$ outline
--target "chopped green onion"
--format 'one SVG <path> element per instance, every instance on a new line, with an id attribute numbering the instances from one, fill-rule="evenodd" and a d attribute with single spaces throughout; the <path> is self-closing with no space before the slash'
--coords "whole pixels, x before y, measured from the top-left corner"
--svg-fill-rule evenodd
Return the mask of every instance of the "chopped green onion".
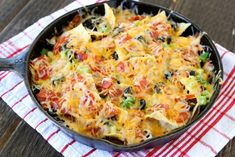
<path id="1" fill-rule="evenodd" d="M 202 84 L 208 84 L 208 80 L 207 82 L 203 77 L 203 70 L 198 70 L 196 76 L 197 81 Z"/>
<path id="2" fill-rule="evenodd" d="M 135 102 L 135 98 L 133 97 L 127 97 L 122 103 L 122 107 L 130 109 L 134 104 Z"/>
<path id="3" fill-rule="evenodd" d="M 68 50 L 64 50 L 60 52 L 61 56 L 61 58 L 66 58 L 67 56 Z"/>
<path id="4" fill-rule="evenodd" d="M 206 105 L 209 101 L 209 93 L 206 89 L 205 91 L 203 91 L 201 95 L 198 97 L 198 101 L 199 105 Z"/>
<path id="5" fill-rule="evenodd" d="M 199 105 L 205 105 L 207 102 L 207 97 L 202 95 L 201 94 L 198 98 L 198 101 Z"/>
<path id="6" fill-rule="evenodd" d="M 206 62 L 209 57 L 209 52 L 203 51 L 203 52 L 199 57 L 201 62 Z"/>
<path id="7" fill-rule="evenodd" d="M 137 20 L 134 24 L 134 26 L 138 26 L 142 24 L 142 21 L 141 20 Z"/>
<path id="8" fill-rule="evenodd" d="M 47 55 L 47 52 L 50 50 L 48 50 L 44 48 L 43 48 L 40 53 L 42 55 Z"/>
<path id="9" fill-rule="evenodd" d="M 87 73 L 89 73 L 91 71 L 89 66 L 87 65 L 79 65 L 77 68 L 78 73 L 82 74 Z"/>
<path id="10" fill-rule="evenodd" d="M 169 45 L 166 43 L 164 43 L 162 44 L 164 48 L 167 48 Z"/>
<path id="11" fill-rule="evenodd" d="M 199 83 L 204 84 L 208 84 L 208 82 L 207 81 L 203 79 L 201 75 L 197 75 L 196 78 Z"/>
<path id="12" fill-rule="evenodd" d="M 99 31 L 100 32 L 105 33 L 109 32 L 111 28 L 110 27 L 108 23 L 106 22 L 104 22 L 100 24 L 98 29 Z"/>

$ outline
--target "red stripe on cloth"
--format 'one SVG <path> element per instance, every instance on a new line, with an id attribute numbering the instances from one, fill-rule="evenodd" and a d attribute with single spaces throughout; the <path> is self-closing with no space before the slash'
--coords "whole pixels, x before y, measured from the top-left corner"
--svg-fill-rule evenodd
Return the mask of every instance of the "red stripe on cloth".
<path id="1" fill-rule="evenodd" d="M 0 45 L 1 50 L 2 48 L 8 55 L 8 53 L 4 46 Z M 0 51 L 0 53 L 4 56 L 2 57 L 6 57 L 6 55 L 2 52 L 4 51 Z"/>
<path id="2" fill-rule="evenodd" d="M 215 131 L 228 140 L 230 140 L 232 139 L 225 134 L 214 127 L 211 128 Z"/>
<path id="3" fill-rule="evenodd" d="M 99 3 L 103 0 L 98 0 L 94 3 Z"/>
<path id="4" fill-rule="evenodd" d="M 118 152 L 114 152 L 116 153 L 112 153 L 112 155 L 113 157 L 117 157 L 122 153 Z"/>
<path id="5" fill-rule="evenodd" d="M 94 152 L 95 152 L 96 149 L 94 148 L 92 149 L 81 157 L 86 157 L 90 155 Z"/>
<path id="6" fill-rule="evenodd" d="M 130 152 L 130 154 L 136 157 L 145 157 L 143 155 L 138 152 Z"/>
<path id="7" fill-rule="evenodd" d="M 63 153 L 68 147 L 74 143 L 75 143 L 75 139 L 73 139 L 73 140 L 65 145 L 60 152 L 60 153 L 64 154 Z"/>
<path id="8" fill-rule="evenodd" d="M 125 153 L 127 152 L 121 152 L 120 155 L 122 155 L 126 157 L 130 157 Z"/>
<path id="9" fill-rule="evenodd" d="M 1 93 L 0 97 L 4 97 L 3 96 L 11 91 L 23 82 L 23 80 L 17 83 L 11 88 L 6 91 L 2 94 Z"/>
<path id="10" fill-rule="evenodd" d="M 197 143 L 197 142 L 195 139 L 193 142 L 184 149 L 183 154 L 184 156 L 184 152 L 186 154 L 190 149 L 191 147 Z M 232 108 L 235 102 L 235 100 L 233 100 L 225 110 L 226 111 L 227 111 Z M 201 135 L 199 135 L 198 139 L 200 139 L 210 130 L 209 126 Z M 224 115 L 218 115 L 220 116 L 216 118 L 212 125 L 214 126 L 223 116 Z"/>
<path id="11" fill-rule="evenodd" d="M 215 149 L 214 151 L 214 148 L 212 146 L 205 142 L 200 139 L 193 134 L 190 134 L 190 132 L 186 132 L 186 134 L 187 134 L 192 137 L 193 137 L 194 140 L 200 143 L 211 150 L 211 152 L 213 152 L 216 156 L 217 153 Z M 181 154 L 185 155 L 183 156 L 187 155 L 185 152 L 185 151 L 181 151 Z"/>
<path id="12" fill-rule="evenodd" d="M 216 48 L 217 48 L 220 54 L 220 56 L 222 56 L 224 52 L 229 51 L 220 45 L 218 44 L 216 44 Z M 230 55 L 235 55 L 232 53 L 230 53 Z"/>
<path id="13" fill-rule="evenodd" d="M 134 157 L 141 157 L 139 155 L 134 152 L 131 152 L 127 153 Z"/>
<path id="14" fill-rule="evenodd" d="M 224 95 L 224 97 L 229 97 L 227 98 L 234 99 L 235 98 L 234 95 Z M 234 84 L 234 86 L 235 86 L 235 85 Z"/>
<path id="15" fill-rule="evenodd" d="M 32 109 L 28 112 L 27 112 L 23 118 L 24 119 L 31 113 L 35 111 L 37 108 L 38 107 L 35 107 Z"/>
<path id="16" fill-rule="evenodd" d="M 152 157 L 155 152 L 161 148 L 163 147 L 156 147 L 145 156 L 147 157 Z M 173 141 L 172 141 L 168 143 L 173 143 Z"/>
<path id="17" fill-rule="evenodd" d="M 48 120 L 48 118 L 45 118 L 45 119 L 39 122 L 34 129 L 36 130 L 40 125 Z"/>
<path id="18" fill-rule="evenodd" d="M 1 76 L 7 72 L 8 71 L 0 71 L 0 76 Z"/>
<path id="19" fill-rule="evenodd" d="M 165 145 L 164 146 L 163 150 L 162 148 L 161 151 L 157 153 L 157 156 L 161 156 L 159 155 L 162 154 L 164 152 L 171 146 L 173 146 L 175 147 L 172 147 L 172 150 L 174 148 L 174 150 L 176 146 L 174 144 L 174 142 L 177 140 L 173 140 L 171 141 Z M 149 157 L 153 156 L 158 150 L 161 150 L 159 149 L 163 147 L 158 147 L 158 149 L 156 149 L 150 152 L 152 154 L 147 157 Z"/>
<path id="20" fill-rule="evenodd" d="M 224 87 L 226 86 L 224 85 L 230 84 L 230 83 L 229 79 L 230 80 L 232 75 L 234 74 L 235 70 L 235 68 L 234 68 L 229 75 L 229 76 L 225 81 L 223 86 L 223 90 L 227 91 L 228 92 Z M 182 143 L 187 137 L 188 136 L 182 136 L 184 137 L 180 140 L 174 142 L 176 142 L 175 145 L 178 145 Z M 164 149 L 160 151 L 158 155 L 162 154 L 163 152 L 167 150 L 170 146 L 170 142 Z M 204 117 L 204 120 L 206 120 L 212 111 L 211 109 L 208 114 Z M 196 128 L 202 124 L 199 122 L 198 121 L 197 125 L 196 125 L 192 128 Z M 172 147 L 166 152 L 168 153 L 174 149 L 174 147 Z M 221 94 L 218 96 L 221 97 Z M 217 108 L 219 106 L 218 104 Z M 194 130 L 195 132 L 195 129 Z"/>
<path id="21" fill-rule="evenodd" d="M 7 76 L 9 74 L 10 74 L 9 70 L 5 75 L 3 75 L 0 79 L 1 80 Z"/>
<path id="22" fill-rule="evenodd" d="M 10 53 L 15 51 L 11 46 L 6 43 L 8 42 L 5 42 L 1 44 L 3 49 L 9 54 L 10 54 Z"/>
<path id="23" fill-rule="evenodd" d="M 225 86 L 226 84 L 225 83 L 222 85 L 222 89 L 223 91 L 220 93 L 219 97 L 217 98 L 217 101 L 222 95 L 224 95 L 224 93 L 228 91 L 228 88 L 230 88 L 232 83 L 234 82 L 235 79 L 235 77 L 232 76 L 230 76 L 230 73 L 229 76 L 227 77 L 227 81 L 228 79 L 231 79 L 227 87 L 225 88 Z M 233 70 L 233 74 L 235 70 Z M 234 68 L 235 69 L 235 68 Z M 225 88 L 225 89 L 224 89 Z M 225 96 L 226 96 L 226 95 Z"/>
<path id="24" fill-rule="evenodd" d="M 204 124 L 210 127 L 216 132 L 228 140 L 230 140 L 230 138 L 226 135 L 214 127 L 210 124 L 209 124 L 207 120 L 206 122 L 203 118 L 202 121 L 204 123 L 206 123 Z M 212 110 L 215 110 L 213 107 Z M 219 113 L 221 114 L 220 111 Z"/>
<path id="25" fill-rule="evenodd" d="M 39 21 L 35 22 L 39 25 L 37 26 L 41 26 L 39 27 L 44 28 Z"/>
<path id="26" fill-rule="evenodd" d="M 221 56 L 221 61 L 224 57 L 224 56 L 230 51 L 224 51 L 222 55 Z"/>
<path id="27" fill-rule="evenodd" d="M 65 8 L 62 9 L 66 12 L 67 12 L 69 11 Z"/>
<path id="28" fill-rule="evenodd" d="M 186 142 L 183 137 L 181 140 L 181 141 L 185 143 L 184 144 L 180 143 L 183 145 L 179 148 L 182 149 L 186 146 L 187 146 L 187 144 L 193 141 L 193 143 L 192 143 L 187 147 L 186 148 L 187 152 L 190 149 L 189 146 L 192 147 L 192 144 L 194 144 L 198 141 L 194 140 L 194 141 L 190 139 L 189 138 Z M 214 121 L 212 121 L 215 117 L 217 114 L 217 112 L 215 112 L 213 116 L 209 119 L 208 118 L 209 123 L 210 121 L 211 123 L 212 128 L 223 116 L 222 114 L 218 115 Z M 207 127 L 201 134 L 197 133 L 197 136 L 198 134 L 200 138 L 199 139 L 203 137 L 211 128 L 209 127 Z M 195 126 L 191 129 L 194 130 L 198 127 L 199 128 L 199 129 L 197 130 L 201 130 L 205 127 L 204 126 L 203 124 L 200 128 L 199 127 L 201 124 L 199 121 L 196 126 L 195 124 Z M 222 102 L 224 99 L 221 99 L 221 101 L 217 103 L 220 104 L 217 106 L 221 106 L 219 110 L 221 110 L 227 102 L 228 101 Z M 225 108 L 225 112 L 226 112 L 234 105 L 229 104 L 227 108 Z M 213 110 L 209 110 L 211 111 L 207 114 L 207 118 L 208 116 L 208 115 L 212 114 Z M 235 91 L 232 93 L 233 95 L 235 92 Z M 232 104 L 234 101 L 233 99 Z M 179 141 L 178 141 L 179 143 L 181 142 Z M 177 153 L 176 151 L 175 154 Z M 184 153 L 186 153 L 185 151 Z"/>
<path id="29" fill-rule="evenodd" d="M 29 38 L 31 42 L 33 39 L 27 32 L 23 31 L 23 34 L 28 37 L 28 40 Z"/>
<path id="30" fill-rule="evenodd" d="M 235 122 L 235 118 L 225 113 L 224 114 L 225 116 L 234 122 Z M 224 113 L 222 112 L 221 112 L 222 114 Z"/>
<path id="31" fill-rule="evenodd" d="M 199 142 L 210 149 L 212 153 L 213 152 L 216 156 L 217 152 L 212 146 L 201 140 L 199 140 Z"/>
<path id="32" fill-rule="evenodd" d="M 30 45 L 27 45 L 21 48 L 16 49 L 16 51 L 15 51 L 6 57 L 8 58 L 12 57 L 25 49 Z"/>
<path id="33" fill-rule="evenodd" d="M 193 145 L 191 145 L 189 149 L 191 149 L 191 148 L 195 143 L 200 142 L 200 139 L 211 129 L 213 129 L 211 128 L 215 126 L 214 125 L 221 119 L 217 120 L 215 119 L 215 122 L 214 120 L 210 126 L 212 127 L 206 127 L 206 130 L 201 133 L 201 136 L 198 132 L 197 135 L 200 135 L 198 139 L 193 139 L 195 140 L 189 139 L 185 142 L 186 135 L 185 137 L 181 139 L 183 143 L 184 141 L 185 143 L 186 144 L 181 144 L 183 145 L 179 148 L 178 149 L 182 150 L 184 147 L 185 146 L 189 143 L 193 141 L 194 141 Z M 187 152 L 183 151 L 180 151 L 184 153 L 182 153 L 180 154 L 186 155 Z M 173 156 L 177 154 L 178 153 L 176 149 L 175 152 L 174 151 Z M 167 153 L 173 150 L 173 148 L 171 148 Z M 202 127 L 197 130 L 199 130 L 203 129 L 203 124 Z M 220 117 L 222 118 L 223 117 L 222 113 Z M 212 116 L 211 120 L 212 119 L 215 117 Z M 194 130 L 193 127 L 192 130 Z M 199 121 L 198 123 L 200 123 Z M 188 133 L 187 131 L 186 133 Z"/>
<path id="34" fill-rule="evenodd" d="M 135 156 L 140 157 L 144 157 L 141 153 L 137 151 L 138 152 L 131 152 L 131 154 L 133 154 Z"/>
<path id="35" fill-rule="evenodd" d="M 58 129 L 50 134 L 46 140 L 48 141 L 56 134 L 60 131 L 59 127 Z"/>
<path id="36" fill-rule="evenodd" d="M 25 95 L 11 106 L 11 108 L 13 108 L 20 102 L 28 96 L 29 94 L 28 93 Z"/>
<path id="37" fill-rule="evenodd" d="M 216 111 L 213 116 L 212 114 L 212 117 L 207 121 L 210 121 L 212 123 L 211 126 L 211 127 L 207 127 L 205 131 L 204 131 L 200 134 L 199 135 L 200 130 L 201 130 L 206 127 L 204 126 L 206 125 L 202 125 L 199 120 L 198 124 L 192 128 L 192 130 L 196 130 L 197 127 L 198 129 L 197 135 L 201 136 L 199 137 L 202 138 L 211 128 L 212 127 L 223 117 L 223 116 L 221 113 L 213 122 L 212 120 L 216 117 L 217 113 Z M 186 146 L 187 146 L 187 144 L 193 141 L 193 140 L 189 139 L 186 141 L 185 142 L 186 135 L 185 137 L 181 139 L 181 141 L 180 141 L 176 141 L 179 142 L 176 144 L 182 144 L 182 146 L 179 148 L 182 149 Z M 221 101 L 218 103 L 221 104 L 217 106 L 221 106 L 220 109 L 222 109 L 227 102 L 228 101 L 226 101 L 222 103 L 223 98 L 222 100 L 221 98 Z M 211 115 L 213 111 L 214 110 L 210 110 L 210 111 L 205 118 L 206 118 L 210 115 Z M 195 139 L 193 143 L 194 145 L 196 142 L 196 141 Z M 175 151 L 173 155 L 174 155 L 178 152 Z M 184 144 L 181 143 L 182 140 L 183 143 L 184 141 Z M 218 120 L 218 117 L 222 117 L 220 118 Z M 202 126 L 200 127 L 199 127 L 201 124 Z M 168 153 L 170 151 L 169 149 Z M 192 146 L 191 144 L 190 146 Z M 185 153 L 186 155 L 186 152 Z"/>
<path id="38" fill-rule="evenodd" d="M 231 116 L 224 112 L 219 111 L 218 109 L 213 109 L 215 110 L 221 114 L 225 115 L 227 118 L 234 122 L 235 122 L 235 118 Z M 235 98 L 230 97 L 229 98 L 233 99 Z"/>
<path id="39" fill-rule="evenodd" d="M 9 46 L 10 45 L 12 48 L 13 46 L 13 49 L 17 50 L 18 48 L 15 44 L 15 43 L 11 41 L 11 40 L 10 38 L 7 42 Z"/>

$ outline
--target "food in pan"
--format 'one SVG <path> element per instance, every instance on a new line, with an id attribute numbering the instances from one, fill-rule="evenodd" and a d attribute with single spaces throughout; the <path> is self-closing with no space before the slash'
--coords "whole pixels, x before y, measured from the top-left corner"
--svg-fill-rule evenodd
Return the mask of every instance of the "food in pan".
<path id="1" fill-rule="evenodd" d="M 66 26 L 65 26 L 61 35 L 56 35 L 47 40 L 48 44 L 53 46 L 53 49 L 43 48 L 40 56 L 34 59 L 30 63 L 30 69 L 32 76 L 33 90 L 42 107 L 71 129 L 81 134 L 95 138 L 112 139 L 117 139 L 126 145 L 137 144 L 146 140 L 164 135 L 184 125 L 199 113 L 201 109 L 205 107 L 209 101 L 214 91 L 213 77 L 215 77 L 213 71 L 214 67 L 210 60 L 210 55 L 199 42 L 203 34 L 198 33 L 186 37 L 181 34 L 191 25 L 188 23 L 177 23 L 168 18 L 163 10 L 156 15 L 137 15 L 132 10 L 113 9 L 104 3 L 105 15 L 88 14 L 84 17 L 78 15 Z"/>

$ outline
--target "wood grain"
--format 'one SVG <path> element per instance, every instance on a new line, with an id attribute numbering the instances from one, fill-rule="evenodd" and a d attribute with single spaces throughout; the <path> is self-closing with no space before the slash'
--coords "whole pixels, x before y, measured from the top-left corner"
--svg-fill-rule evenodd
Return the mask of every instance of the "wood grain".
<path id="1" fill-rule="evenodd" d="M 209 0 L 205 1 L 201 0 L 177 0 L 175 4 L 172 0 L 147 0 L 147 2 L 154 3 L 173 9 L 189 18 L 205 30 L 212 38 L 214 40 L 229 49 L 235 51 L 235 14 L 234 10 L 235 6 L 235 1 L 227 0 L 222 1 L 220 0 Z M 0 157 L 16 157 L 38 156 L 59 157 L 62 155 L 56 152 L 39 134 L 23 121 L 0 99 Z M 0 0 L 0 32 L 2 28 L 0 35 L 0 43 L 17 34 L 35 22 L 42 17 L 47 15 L 65 6 L 73 0 L 23 0 L 19 1 L 15 0 Z M 235 145 L 235 138 L 216 156 L 219 157 L 229 157 L 235 156 Z M 234 34 L 232 34 L 233 30 Z"/>
<path id="2" fill-rule="evenodd" d="M 8 141 L 7 146 L 0 152 L 0 156 L 3 157 L 37 157 L 62 157 L 62 155 L 54 150 L 54 148 L 47 143 L 46 140 L 44 140 L 40 134 L 36 133 L 36 131 L 30 127 L 24 122 L 22 122 L 17 129 L 17 131 L 13 134 L 12 138 Z"/>
<path id="3" fill-rule="evenodd" d="M 206 31 L 211 38 L 216 42 L 220 44 L 230 50 L 234 50 L 235 42 L 235 31 L 233 36 L 233 32 L 235 28 L 235 15 L 234 11 L 235 5 L 235 1 L 227 0 L 206 0 L 208 1 L 200 0 L 178 0 L 176 6 L 175 11 L 176 11 L 182 14 L 190 19 L 205 31 Z"/>
<path id="4" fill-rule="evenodd" d="M 21 10 L 19 12 L 9 23 L 3 30 L 0 34 L 0 43 L 4 41 L 22 31 L 26 28 L 34 23 L 39 19 L 54 12 L 59 9 L 65 6 L 73 1 L 74 0 L 30 0 L 25 7 Z"/>
<path id="5" fill-rule="evenodd" d="M 18 13 L 29 1 L 30 0 L 1 0 L 0 3 L 0 33 L 1 31 Z"/>
<path id="6" fill-rule="evenodd" d="M 12 111 L 10 107 L 8 107 L 6 103 L 1 99 L 0 102 L 0 150 L 3 149 L 6 144 L 8 140 L 11 136 L 17 127 L 21 120 L 18 116 L 17 117 L 13 111 Z"/>

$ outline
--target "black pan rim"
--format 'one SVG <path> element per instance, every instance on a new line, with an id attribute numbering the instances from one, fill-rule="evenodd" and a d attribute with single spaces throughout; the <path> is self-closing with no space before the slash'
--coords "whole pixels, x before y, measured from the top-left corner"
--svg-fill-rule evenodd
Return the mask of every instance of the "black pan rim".
<path id="1" fill-rule="evenodd" d="M 42 30 L 33 42 L 30 47 L 27 54 L 26 59 L 26 67 L 25 72 L 26 76 L 25 79 L 25 83 L 27 87 L 27 89 L 31 97 L 36 104 L 42 112 L 60 128 L 66 132 L 68 134 L 73 137 L 74 135 L 82 138 L 86 138 L 87 140 L 100 142 L 111 147 L 112 150 L 123 151 L 129 151 L 138 150 L 143 148 L 151 143 L 163 140 L 167 138 L 170 138 L 179 132 L 183 132 L 190 128 L 191 126 L 203 118 L 203 117 L 209 110 L 213 105 L 215 101 L 219 94 L 221 88 L 221 84 L 217 86 L 215 91 L 212 96 L 210 101 L 207 105 L 205 109 L 192 121 L 191 121 L 185 125 L 174 130 L 164 135 L 159 137 L 155 137 L 145 141 L 138 144 L 128 145 L 120 145 L 104 139 L 99 139 L 92 137 L 86 136 L 72 130 L 66 127 L 57 121 L 46 112 L 42 107 L 35 97 L 31 89 L 29 77 L 28 71 L 29 73 L 29 66 L 28 64 L 30 59 L 30 55 L 33 51 L 34 47 L 43 34 L 50 28 L 64 18 L 75 13 L 82 9 L 82 7 L 70 11 L 54 20 Z M 203 32 L 199 27 L 190 20 L 182 15 L 178 13 L 164 7 L 155 4 L 142 2 L 138 2 L 131 0 L 129 2 L 133 2 L 137 5 L 145 4 L 151 5 L 161 10 L 164 10 L 172 16 L 176 16 L 176 17 L 181 19 L 186 22 L 191 23 L 198 31 Z M 223 76 L 223 69 L 221 60 L 218 51 L 215 46 L 214 44 L 207 34 L 203 34 L 207 39 L 209 42 L 212 49 L 216 56 L 217 60 L 219 64 L 219 68 L 221 71 L 221 79 Z M 87 6 L 88 10 L 90 8 L 96 7 L 98 5 L 102 5 L 105 3 L 110 3 L 108 2 L 103 2 L 98 4 L 94 4 Z"/>

